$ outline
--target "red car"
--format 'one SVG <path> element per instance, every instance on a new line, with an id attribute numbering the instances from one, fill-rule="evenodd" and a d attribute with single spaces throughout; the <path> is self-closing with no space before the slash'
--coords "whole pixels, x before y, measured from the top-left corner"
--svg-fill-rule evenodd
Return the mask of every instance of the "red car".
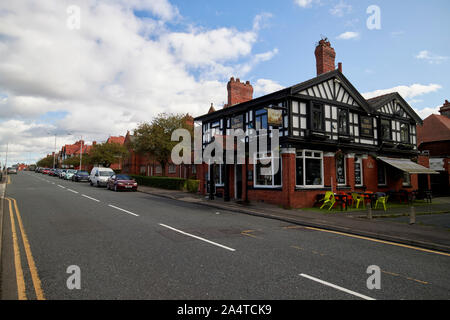
<path id="1" fill-rule="evenodd" d="M 122 190 L 126 190 L 137 191 L 138 184 L 135 180 L 131 178 L 127 175 L 121 174 L 113 174 L 108 180 L 106 185 L 107 189 L 117 191 Z"/>
<path id="2" fill-rule="evenodd" d="M 48 175 L 50 171 L 50 169 L 45 169 L 41 172 L 44 174 L 47 174 Z"/>

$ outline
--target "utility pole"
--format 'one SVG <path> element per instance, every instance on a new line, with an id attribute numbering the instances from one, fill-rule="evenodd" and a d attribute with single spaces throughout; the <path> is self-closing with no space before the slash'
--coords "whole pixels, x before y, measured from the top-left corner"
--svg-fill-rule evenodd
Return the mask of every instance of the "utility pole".
<path id="1" fill-rule="evenodd" d="M 55 133 L 54 151 L 53 158 L 53 169 L 55 169 L 55 165 L 56 149 L 56 136 L 57 136 Z"/>
<path id="2" fill-rule="evenodd" d="M 79 166 L 80 170 L 82 170 L 82 162 L 83 146 L 83 138 L 81 135 L 80 144 L 80 168 Z"/>

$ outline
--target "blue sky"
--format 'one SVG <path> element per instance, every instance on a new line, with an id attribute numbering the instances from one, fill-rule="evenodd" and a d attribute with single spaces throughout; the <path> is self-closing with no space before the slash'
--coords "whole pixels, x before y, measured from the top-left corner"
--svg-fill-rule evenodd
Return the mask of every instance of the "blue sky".
<path id="1" fill-rule="evenodd" d="M 105 141 L 110 135 L 123 135 L 162 112 L 187 113 L 198 116 L 208 111 L 211 102 L 219 109 L 226 101 L 226 83 L 231 76 L 250 81 L 254 87 L 254 97 L 305 81 L 316 76 L 314 51 L 315 45 L 322 35 L 328 37 L 337 54 L 336 63 L 343 62 L 343 73 L 366 98 L 397 90 L 423 118 L 436 111 L 449 98 L 450 42 L 449 0 L 422 1 L 308 0 L 258 1 L 176 0 L 40 0 L 38 7 L 33 0 L 0 1 L 0 124 L 0 163 L 9 144 L 9 163 L 36 161 L 55 150 L 53 133 L 57 132 L 57 151 L 65 144 L 72 144 L 81 136 L 88 143 Z M 379 30 L 369 30 L 366 23 L 371 15 L 366 12 L 371 5 L 379 6 L 382 21 Z M 78 6 L 81 20 L 74 19 L 73 3 Z M 75 21 L 80 23 L 78 27 L 68 23 Z"/>
<path id="2" fill-rule="evenodd" d="M 450 81 L 448 74 L 450 70 L 450 20 L 448 16 L 450 9 L 450 2 L 445 0 L 425 1 L 421 0 L 403 1 L 347 1 L 322 0 L 318 2 L 313 1 L 309 7 L 301 7 L 292 0 L 276 1 L 265 0 L 255 1 L 220 1 L 195 0 L 191 1 L 173 1 L 184 17 L 184 22 L 211 28 L 225 27 L 251 30 L 254 16 L 265 12 L 271 15 L 265 23 L 265 27 L 260 33 L 260 38 L 253 51 L 267 51 L 274 47 L 278 48 L 278 54 L 269 61 L 258 66 L 249 76 L 250 80 L 261 78 L 268 78 L 276 81 L 285 87 L 305 80 L 315 76 L 314 44 L 324 35 L 328 37 L 337 53 L 336 62 L 342 61 L 344 73 L 361 93 L 417 83 L 427 85 L 431 83 L 438 84 L 443 88 L 413 100 L 421 100 L 413 105 L 418 109 L 440 106 L 448 96 Z M 366 26 L 366 22 L 370 15 L 366 13 L 367 7 L 375 4 L 381 8 L 381 30 L 369 30 Z M 439 63 L 428 60 L 415 58 L 419 53 L 426 50 L 432 55 L 446 58 Z M 341 34 L 348 31 L 360 33 L 358 39 L 340 40 L 336 38 Z M 333 14 L 331 10 L 340 4 L 344 4 L 342 14 Z"/>

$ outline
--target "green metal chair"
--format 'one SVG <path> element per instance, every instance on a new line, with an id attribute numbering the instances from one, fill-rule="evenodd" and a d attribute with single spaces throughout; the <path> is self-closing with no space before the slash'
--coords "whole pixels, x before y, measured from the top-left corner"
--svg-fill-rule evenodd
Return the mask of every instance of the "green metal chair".
<path id="1" fill-rule="evenodd" d="M 354 207 L 356 203 L 356 205 L 357 210 L 359 207 L 359 205 L 362 201 L 363 207 L 364 209 L 365 207 L 365 201 L 364 196 L 362 196 L 356 193 L 352 193 L 353 205 Z"/>
<path id="2" fill-rule="evenodd" d="M 331 209 L 334 205 L 336 201 L 335 196 L 334 198 L 334 193 L 330 191 L 327 191 L 323 200 L 324 202 L 320 208 L 321 210 L 324 206 L 329 205 L 329 206 L 328 210 L 332 210 Z"/>
<path id="3" fill-rule="evenodd" d="M 386 204 L 388 200 L 389 196 L 387 195 L 388 196 L 384 196 L 377 198 L 375 205 L 375 209 L 377 209 L 378 203 L 381 203 L 383 206 L 385 212 L 386 210 Z"/>

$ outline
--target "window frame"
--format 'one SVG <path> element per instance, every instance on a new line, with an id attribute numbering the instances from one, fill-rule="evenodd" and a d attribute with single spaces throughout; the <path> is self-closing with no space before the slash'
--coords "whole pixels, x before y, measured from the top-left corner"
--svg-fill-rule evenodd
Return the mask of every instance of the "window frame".
<path id="1" fill-rule="evenodd" d="M 282 164 L 282 160 L 281 155 L 277 158 L 279 162 L 279 164 L 280 184 L 276 186 L 275 181 L 274 166 L 272 165 L 275 158 L 274 158 L 273 154 L 268 155 L 267 153 L 257 153 L 254 157 L 253 172 L 254 170 L 253 177 L 253 186 L 256 188 L 264 188 L 271 189 L 282 188 L 283 184 Z M 263 159 L 270 159 L 268 158 L 272 159 L 271 165 L 272 171 L 272 185 L 263 185 L 257 184 L 257 170 L 258 160 Z"/>
<path id="2" fill-rule="evenodd" d="M 172 163 L 171 162 L 168 166 L 168 173 L 171 174 L 176 174 L 176 165 Z M 171 169 L 172 167 L 172 171 Z"/>
<path id="3" fill-rule="evenodd" d="M 379 161 L 377 163 L 377 185 L 382 187 L 387 186 L 387 174 L 386 165 L 383 163 Z M 383 169 L 383 171 L 384 183 L 380 183 L 380 179 L 379 181 L 380 176 L 380 172 L 379 170 L 381 166 Z"/>
<path id="4" fill-rule="evenodd" d="M 309 127 L 311 131 L 324 132 L 325 132 L 325 116 L 324 105 L 323 103 L 311 102 L 310 109 L 309 118 L 309 122 L 310 126 Z M 320 129 L 316 128 L 314 128 L 313 123 L 314 125 L 314 120 L 315 107 L 319 107 L 320 109 L 320 115 L 321 119 L 320 124 L 321 128 Z"/>
<path id="5" fill-rule="evenodd" d="M 259 130 L 264 129 L 268 130 L 269 129 L 268 120 L 268 113 L 266 108 L 262 108 L 254 111 L 255 115 L 254 116 L 254 126 L 255 130 Z M 258 127 L 258 119 L 264 119 L 265 116 L 265 121 L 266 127 L 260 126 L 262 127 Z M 262 124 L 262 121 L 259 122 Z"/>
<path id="6" fill-rule="evenodd" d="M 385 141 L 391 141 L 393 140 L 392 129 L 392 122 L 390 119 L 384 118 L 380 118 L 380 138 Z M 384 137 L 384 130 L 383 121 L 385 121 L 389 124 L 387 125 L 389 132 L 389 137 L 387 138 Z"/>
<path id="7" fill-rule="evenodd" d="M 302 149 L 298 149 L 300 150 L 296 150 L 296 173 L 295 175 L 296 179 L 295 184 L 296 182 L 296 188 L 312 189 L 315 188 L 323 188 L 324 186 L 324 174 L 323 151 L 316 150 Z M 313 159 L 320 160 L 321 164 L 321 184 L 319 185 L 307 185 L 306 182 L 306 159 Z M 302 169 L 303 175 L 303 185 L 299 185 L 297 182 L 297 159 L 302 159 L 303 171 Z M 321 157 L 314 157 L 314 153 L 319 153 Z M 306 156 L 306 152 L 311 152 L 312 156 Z M 299 153 L 301 153 L 300 157 Z"/>
<path id="8" fill-rule="evenodd" d="M 337 123 L 338 135 L 349 135 L 350 130 L 349 111 L 347 108 L 338 108 L 337 117 Z M 340 122 L 340 117 L 342 113 L 345 113 L 346 129 L 345 133 L 341 131 Z"/>
<path id="9" fill-rule="evenodd" d="M 409 123 L 402 121 L 400 121 L 400 127 L 399 131 L 400 135 L 400 143 L 409 144 L 410 142 L 410 132 Z M 406 141 L 403 140 L 402 127 L 405 126 L 406 128 Z"/>
<path id="10" fill-rule="evenodd" d="M 335 157 L 336 161 L 335 162 L 336 164 L 336 175 L 337 185 L 340 186 L 347 186 L 347 172 L 346 159 L 347 159 L 345 155 L 343 155 L 342 158 L 344 173 L 344 183 L 339 183 L 338 176 L 338 161 Z"/>
<path id="11" fill-rule="evenodd" d="M 407 172 L 403 172 L 402 182 L 402 186 L 405 187 L 410 187 L 411 185 L 411 174 Z M 405 177 L 408 177 L 406 180 Z"/>
<path id="12" fill-rule="evenodd" d="M 354 172 L 355 180 L 355 187 L 360 187 L 364 186 L 364 175 L 363 162 L 363 158 L 361 157 L 355 157 L 355 159 L 354 164 L 355 164 L 354 168 L 356 169 L 356 164 L 359 163 L 360 165 L 360 166 L 361 184 L 357 184 L 356 181 L 356 171 Z"/>

